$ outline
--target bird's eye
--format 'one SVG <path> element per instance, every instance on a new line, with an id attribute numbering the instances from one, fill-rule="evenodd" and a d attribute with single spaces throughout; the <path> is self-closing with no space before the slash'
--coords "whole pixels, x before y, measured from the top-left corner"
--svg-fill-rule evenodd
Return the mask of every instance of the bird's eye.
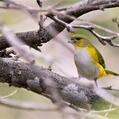
<path id="1" fill-rule="evenodd" d="M 78 42 L 80 39 L 75 38 L 74 40 L 73 38 L 74 42 Z"/>
<path id="2" fill-rule="evenodd" d="M 74 38 L 70 40 L 67 42 L 73 44 L 79 41 L 81 39 Z"/>

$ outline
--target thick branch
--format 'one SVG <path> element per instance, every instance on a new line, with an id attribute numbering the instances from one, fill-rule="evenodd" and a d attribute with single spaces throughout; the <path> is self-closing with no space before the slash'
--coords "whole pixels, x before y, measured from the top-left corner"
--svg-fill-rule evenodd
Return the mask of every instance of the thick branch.
<path id="1" fill-rule="evenodd" d="M 91 11 L 98 10 L 104 10 L 106 8 L 110 8 L 119 7 L 119 0 L 80 0 L 82 1 L 77 4 L 73 6 L 71 6 L 73 7 L 69 9 L 65 12 L 69 15 L 72 15 L 76 17 L 78 17 Z"/>
<path id="2" fill-rule="evenodd" d="M 98 97 L 93 90 L 92 86 L 85 86 L 79 83 L 73 82 L 69 79 L 52 72 L 47 69 L 32 65 L 33 64 L 26 64 L 18 61 L 14 61 L 10 59 L 6 58 L 2 58 L 4 59 L 0 59 L 0 82 L 7 83 L 10 85 L 17 86 L 15 87 L 20 87 L 28 89 L 34 92 L 50 98 L 52 99 L 52 96 L 50 92 L 49 93 L 49 89 L 44 82 L 46 79 L 50 81 L 52 81 L 57 85 L 53 87 L 56 87 L 58 91 L 61 96 L 65 101 L 75 105 L 78 106 L 83 104 L 84 108 L 87 104 L 87 103 L 91 103 L 96 101 L 101 98 Z"/>

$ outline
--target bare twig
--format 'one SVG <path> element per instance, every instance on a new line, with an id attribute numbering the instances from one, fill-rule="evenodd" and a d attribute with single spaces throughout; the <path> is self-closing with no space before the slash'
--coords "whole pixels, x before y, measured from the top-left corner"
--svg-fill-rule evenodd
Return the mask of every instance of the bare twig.
<path id="1" fill-rule="evenodd" d="M 17 93 L 18 90 L 16 88 L 16 90 L 9 94 L 5 96 L 1 96 L 0 98 L 3 99 L 13 96 Z"/>
<path id="2" fill-rule="evenodd" d="M 8 99 L 4 99 L 0 98 L 0 104 L 8 107 L 13 108 L 25 110 L 34 110 L 47 111 L 55 111 L 58 109 L 54 106 L 53 106 L 46 104 L 48 105 L 42 104 L 44 105 L 32 103 L 30 102 L 31 103 L 25 102 L 21 102 L 13 100 Z"/>
<path id="3" fill-rule="evenodd" d="M 112 21 L 113 22 L 117 25 L 118 28 L 119 26 L 119 22 L 117 18 L 113 18 Z"/>
<path id="4" fill-rule="evenodd" d="M 58 90 L 57 89 L 56 83 L 51 79 L 50 81 L 49 78 L 45 78 L 43 82 L 44 82 L 44 86 L 45 84 L 48 90 L 51 95 L 52 99 L 52 102 L 56 104 L 59 110 L 62 111 L 66 105 L 65 104 Z"/>
<path id="5" fill-rule="evenodd" d="M 117 33 L 113 31 L 107 29 L 103 27 L 101 27 L 92 23 L 91 23 L 87 21 L 82 20 L 80 21 L 84 22 L 77 25 L 69 24 L 55 17 L 52 17 L 53 20 L 57 22 L 63 26 L 67 28 L 68 31 L 74 33 L 73 27 L 74 28 L 82 28 L 87 30 L 91 32 L 103 45 L 106 45 L 105 41 L 106 42 L 110 45 L 114 47 L 119 47 L 119 44 L 113 43 L 112 40 L 113 40 L 118 37 L 119 37 L 119 33 Z M 113 35 L 107 36 L 105 36 L 101 35 L 94 30 L 99 29 L 112 34 Z"/>
<path id="6" fill-rule="evenodd" d="M 36 0 L 36 1 L 40 8 L 41 6 L 42 8 L 42 1 L 40 0 Z"/>
<path id="7" fill-rule="evenodd" d="M 91 32 L 103 45 L 106 45 L 105 41 L 106 42 L 110 45 L 114 47 L 119 47 L 119 44 L 111 42 L 113 41 L 111 40 L 117 39 L 115 38 L 119 37 L 119 33 L 117 33 L 113 31 L 107 29 L 103 27 L 101 27 L 97 25 L 90 23 L 86 24 L 82 24 L 76 25 L 72 25 L 73 28 L 82 28 L 87 30 Z M 101 35 L 94 30 L 99 29 L 101 29 L 99 30 L 105 31 L 109 33 L 111 32 L 112 35 L 108 36 L 105 36 Z"/>
<path id="8" fill-rule="evenodd" d="M 34 63 L 35 60 L 32 53 L 25 48 L 22 47 L 27 44 L 24 43 L 18 38 L 17 37 L 10 29 L 6 27 L 1 23 L 0 24 L 0 29 L 3 35 L 4 36 L 5 36 L 8 43 L 15 48 L 16 52 L 23 58 L 27 61 L 31 63 Z"/>

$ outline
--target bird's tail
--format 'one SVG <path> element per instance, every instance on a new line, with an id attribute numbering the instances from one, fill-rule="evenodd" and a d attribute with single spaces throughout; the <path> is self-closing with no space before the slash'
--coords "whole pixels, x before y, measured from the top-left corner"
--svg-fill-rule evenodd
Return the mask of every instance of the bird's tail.
<path id="1" fill-rule="evenodd" d="M 106 70 L 106 74 L 109 75 L 119 76 L 119 74 L 109 70 Z"/>

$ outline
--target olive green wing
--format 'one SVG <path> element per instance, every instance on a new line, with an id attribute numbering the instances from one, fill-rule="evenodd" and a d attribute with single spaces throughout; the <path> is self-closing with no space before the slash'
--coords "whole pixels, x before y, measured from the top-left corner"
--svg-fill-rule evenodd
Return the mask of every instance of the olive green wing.
<path id="1" fill-rule="evenodd" d="M 105 67 L 105 62 L 103 57 L 97 49 L 96 50 L 98 56 L 99 64 L 101 64 L 105 69 L 106 65 Z"/>
<path id="2" fill-rule="evenodd" d="M 93 47 L 89 47 L 88 50 L 90 54 L 93 58 L 95 62 L 97 62 L 105 68 L 105 62 L 102 55 L 100 53 L 94 46 Z"/>

